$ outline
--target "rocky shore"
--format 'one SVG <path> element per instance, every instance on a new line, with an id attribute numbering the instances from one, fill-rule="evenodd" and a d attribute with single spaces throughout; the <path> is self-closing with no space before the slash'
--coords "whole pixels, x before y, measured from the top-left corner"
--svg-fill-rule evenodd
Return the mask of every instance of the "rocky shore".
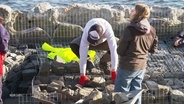
<path id="1" fill-rule="evenodd" d="M 73 4 L 66 7 L 54 7 L 47 3 L 40 3 L 27 12 L 17 11 L 12 10 L 8 5 L 0 5 L 0 15 L 6 21 L 5 25 L 11 35 L 10 48 L 10 54 L 5 63 L 6 68 L 5 79 L 4 96 L 6 97 L 11 93 L 29 93 L 34 90 L 34 95 L 40 98 L 49 100 L 50 97 L 55 99 L 57 98 L 56 104 L 60 102 L 64 99 L 68 99 L 71 101 L 76 101 L 83 97 L 85 104 L 96 104 L 100 102 L 102 104 L 109 104 L 115 100 L 114 96 L 121 96 L 120 95 L 112 93 L 114 85 L 109 83 L 109 75 L 103 76 L 101 70 L 95 69 L 88 73 L 93 83 L 88 85 L 85 87 L 77 86 L 78 74 L 76 74 L 79 70 L 76 62 L 68 64 L 68 66 L 63 64 L 59 59 L 55 59 L 54 61 L 48 60 L 44 56 L 40 46 L 45 42 L 52 44 L 60 44 L 60 46 L 67 46 L 70 41 L 74 38 L 81 35 L 84 26 L 87 21 L 92 18 L 97 17 L 105 18 L 112 26 L 116 36 L 119 38 L 127 25 L 131 7 L 124 5 L 109 5 L 79 4 Z M 168 7 L 151 6 L 151 17 L 149 21 L 155 28 L 160 39 L 159 44 L 159 52 L 153 55 L 150 55 L 148 63 L 148 70 L 145 76 L 143 87 L 145 89 L 143 92 L 143 104 L 155 103 L 164 104 L 170 103 L 175 104 L 180 104 L 184 103 L 184 77 L 183 48 L 177 49 L 171 47 L 171 38 L 184 28 L 184 9 L 180 9 Z M 125 95 L 120 98 L 125 101 L 130 99 Z M 61 96 L 67 95 L 67 97 L 63 98 Z M 33 78 L 35 78 L 33 85 Z M 68 67 L 69 66 L 76 66 L 74 67 Z M 71 69 L 67 72 L 66 70 Z"/>
<path id="2" fill-rule="evenodd" d="M 17 11 L 12 10 L 10 6 L 4 5 L 0 5 L 1 16 L 7 21 L 7 27 L 13 37 L 11 42 L 16 44 L 28 42 L 28 41 L 39 42 L 47 41 L 50 42 L 68 42 L 75 37 L 80 36 L 83 28 L 86 22 L 90 19 L 96 17 L 100 17 L 105 19 L 110 22 L 112 26 L 116 36 L 120 36 L 128 22 L 128 19 L 131 7 L 124 5 L 107 5 L 85 4 L 72 4 L 65 7 L 54 7 L 48 3 L 44 2 L 37 5 L 27 12 Z M 183 30 L 184 26 L 184 10 L 170 7 L 165 7 L 151 6 L 151 16 L 150 20 L 151 24 L 155 27 L 157 31 L 157 35 L 162 36 L 168 36 L 175 35 L 179 31 Z M 40 36 L 43 38 L 39 40 Z M 26 38 L 29 37 L 29 39 Z"/>

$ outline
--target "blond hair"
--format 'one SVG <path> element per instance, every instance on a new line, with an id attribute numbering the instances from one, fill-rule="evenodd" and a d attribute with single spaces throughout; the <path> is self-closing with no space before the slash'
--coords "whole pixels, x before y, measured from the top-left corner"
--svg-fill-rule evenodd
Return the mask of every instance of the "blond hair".
<path id="1" fill-rule="evenodd" d="M 146 18 L 148 19 L 150 16 L 150 8 L 145 4 L 138 3 L 135 5 L 135 9 L 136 13 L 132 19 L 129 21 L 140 20 Z"/>

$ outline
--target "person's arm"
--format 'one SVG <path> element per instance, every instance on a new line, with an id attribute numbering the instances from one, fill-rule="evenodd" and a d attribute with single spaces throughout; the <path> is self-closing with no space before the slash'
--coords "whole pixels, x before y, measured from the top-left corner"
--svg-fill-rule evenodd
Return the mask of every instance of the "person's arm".
<path id="1" fill-rule="evenodd" d="M 80 61 L 80 73 L 81 75 L 85 75 L 86 74 L 86 70 L 87 58 L 88 51 L 89 47 L 89 43 L 87 43 L 84 41 L 82 40 L 84 39 L 81 39 L 80 48 L 79 47 Z"/>
<path id="2" fill-rule="evenodd" d="M 110 50 L 111 64 L 111 80 L 114 82 L 115 81 L 117 72 L 115 71 L 117 71 L 118 61 L 117 46 L 117 41 L 116 41 L 114 33 L 112 28 L 109 23 L 106 27 L 106 31 L 105 34 L 104 34 L 107 39 L 108 45 Z"/>
<path id="3" fill-rule="evenodd" d="M 87 34 L 85 34 L 85 31 L 82 36 L 79 50 L 80 60 L 79 64 L 80 68 L 80 78 L 78 83 L 81 85 L 83 85 L 87 82 L 89 81 L 89 80 L 86 75 L 86 71 L 87 57 L 89 46 L 89 42 L 87 42 L 87 36 L 86 38 Z"/>
<path id="4" fill-rule="evenodd" d="M 115 37 L 114 32 L 111 25 L 108 23 L 107 23 L 105 27 L 106 29 L 105 28 L 105 33 L 104 34 L 107 39 L 108 44 L 110 52 L 111 62 L 111 71 L 116 71 L 117 70 L 118 62 L 117 46 L 117 42 Z"/>
<path id="5" fill-rule="evenodd" d="M 107 39 L 107 40 L 109 47 L 110 51 L 111 63 L 111 71 L 116 71 L 117 69 L 118 64 L 118 60 L 117 47 L 117 43 L 115 37 L 114 36 Z"/>
<path id="6" fill-rule="evenodd" d="M 150 53 L 154 53 L 158 51 L 158 36 L 156 34 L 156 30 L 152 27 L 151 26 L 152 30 L 151 28 L 151 34 L 153 38 L 153 42 L 149 51 Z"/>
<path id="7" fill-rule="evenodd" d="M 109 49 L 110 49 L 111 63 L 111 74 L 110 72 L 111 76 L 111 80 L 114 82 L 116 78 L 117 72 L 118 60 L 117 47 L 117 43 L 115 37 L 112 37 L 106 41 L 108 41 Z"/>

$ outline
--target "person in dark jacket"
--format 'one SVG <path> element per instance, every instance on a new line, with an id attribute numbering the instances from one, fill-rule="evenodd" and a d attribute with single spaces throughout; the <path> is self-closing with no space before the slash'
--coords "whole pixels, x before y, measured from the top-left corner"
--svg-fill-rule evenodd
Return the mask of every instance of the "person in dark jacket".
<path id="1" fill-rule="evenodd" d="M 148 6 L 144 4 L 136 4 L 134 8 L 131 10 L 130 17 L 130 24 L 125 28 L 124 33 L 121 37 L 120 40 L 119 47 L 118 45 L 117 51 L 119 58 L 119 63 L 116 80 L 115 81 L 115 87 L 114 91 L 117 92 L 128 92 L 132 91 L 137 90 L 137 91 L 142 89 L 141 85 L 146 69 L 148 56 L 148 52 L 153 53 L 157 51 L 158 43 L 158 39 L 156 35 L 156 31 L 150 24 L 148 20 L 148 19 L 150 15 L 150 10 Z M 141 95 L 136 102 L 136 104 L 141 104 Z"/>
<path id="2" fill-rule="evenodd" d="M 0 104 L 3 104 L 2 97 L 1 99 L 2 93 L 2 83 L 3 69 L 4 59 L 5 61 L 7 50 L 8 52 L 8 45 L 10 37 L 9 33 L 7 31 L 2 24 L 3 20 L 2 21 L 2 17 L 0 17 Z"/>

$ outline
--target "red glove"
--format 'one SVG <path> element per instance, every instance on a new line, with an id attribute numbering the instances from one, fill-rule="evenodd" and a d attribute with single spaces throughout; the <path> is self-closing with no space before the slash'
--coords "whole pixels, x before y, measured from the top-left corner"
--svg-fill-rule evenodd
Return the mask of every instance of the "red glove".
<path id="1" fill-rule="evenodd" d="M 83 76 L 80 76 L 79 83 L 81 85 L 83 85 L 87 82 L 89 82 L 89 80 L 85 75 L 81 75 Z"/>
<path id="2" fill-rule="evenodd" d="M 116 78 L 117 72 L 116 71 L 112 71 L 111 74 L 111 80 L 114 82 Z"/>

